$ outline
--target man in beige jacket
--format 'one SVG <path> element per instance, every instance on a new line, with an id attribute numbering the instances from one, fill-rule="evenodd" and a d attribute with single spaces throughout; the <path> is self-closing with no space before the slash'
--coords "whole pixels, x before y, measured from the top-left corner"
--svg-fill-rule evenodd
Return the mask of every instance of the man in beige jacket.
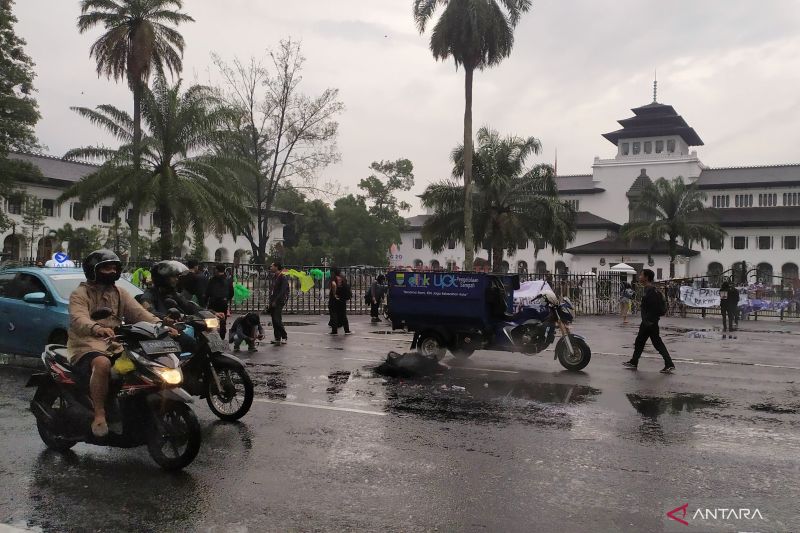
<path id="1" fill-rule="evenodd" d="M 96 250 L 88 255 L 82 265 L 88 281 L 80 284 L 71 294 L 69 303 L 70 321 L 67 344 L 71 363 L 82 387 L 88 386 L 94 409 L 94 419 L 91 426 L 93 434 L 98 437 L 104 437 L 109 432 L 106 418 L 105 403 L 108 392 L 111 366 L 109 342 L 115 335 L 115 327 L 120 326 L 122 317 L 129 323 L 142 322 L 158 323 L 159 319 L 147 311 L 126 291 L 115 286 L 115 282 L 120 278 L 122 265 L 118 256 L 110 250 Z M 95 322 L 91 317 L 92 312 L 107 306 L 115 315 Z"/>

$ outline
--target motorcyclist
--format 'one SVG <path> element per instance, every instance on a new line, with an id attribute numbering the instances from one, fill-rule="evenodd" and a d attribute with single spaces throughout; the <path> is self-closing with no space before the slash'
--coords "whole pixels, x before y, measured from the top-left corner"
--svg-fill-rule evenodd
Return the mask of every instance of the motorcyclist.
<path id="1" fill-rule="evenodd" d="M 167 260 L 155 263 L 151 270 L 152 284 L 137 300 L 147 310 L 164 321 L 165 324 L 172 325 L 175 320 L 168 313 L 173 306 L 166 302 L 171 299 L 177 304 L 177 310 L 185 314 L 191 314 L 193 305 L 178 292 L 179 278 L 188 272 L 188 268 L 179 261 Z M 182 331 L 176 339 L 183 352 L 193 352 L 197 346 L 194 338 Z"/>
<path id="2" fill-rule="evenodd" d="M 105 405 L 109 384 L 110 372 L 112 364 L 109 351 L 109 341 L 115 337 L 115 328 L 121 325 L 122 321 L 159 323 L 159 319 L 145 309 L 129 294 L 114 284 L 121 277 L 122 265 L 119 257 L 111 250 L 101 249 L 92 252 L 85 258 L 82 265 L 87 281 L 80 284 L 71 294 L 69 304 L 70 324 L 67 344 L 70 361 L 81 385 L 88 389 L 94 408 L 94 418 L 90 428 L 96 437 L 105 437 L 108 433 Z M 108 318 L 97 320 L 91 318 L 92 312 L 105 307 L 110 308 L 114 314 Z M 177 331 L 171 330 L 170 335 L 176 335 Z"/>

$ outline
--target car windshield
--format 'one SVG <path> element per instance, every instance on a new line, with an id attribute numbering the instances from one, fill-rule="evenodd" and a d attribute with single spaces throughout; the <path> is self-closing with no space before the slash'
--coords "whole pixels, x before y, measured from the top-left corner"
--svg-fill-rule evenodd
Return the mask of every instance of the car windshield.
<path id="1" fill-rule="evenodd" d="M 49 277 L 59 296 L 64 299 L 69 299 L 70 295 L 78 286 L 82 282 L 86 280 L 84 274 L 56 274 Z M 125 290 L 132 296 L 136 296 L 142 292 L 139 288 L 124 279 L 120 279 L 115 283 L 119 288 Z"/>

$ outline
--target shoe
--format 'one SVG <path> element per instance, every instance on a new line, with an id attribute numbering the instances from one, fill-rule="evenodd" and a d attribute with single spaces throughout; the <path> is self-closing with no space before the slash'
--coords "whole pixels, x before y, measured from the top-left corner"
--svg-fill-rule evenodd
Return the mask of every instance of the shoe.
<path id="1" fill-rule="evenodd" d="M 281 342 L 281 344 L 286 345 L 288 341 L 288 339 L 282 339 Z"/>
<path id="2" fill-rule="evenodd" d="M 378 323 L 379 321 L 380 320 L 376 318 L 372 318 L 371 321 L 372 324 Z"/>
<path id="3" fill-rule="evenodd" d="M 334 331 L 332 331 L 328 333 L 330 334 L 328 335 L 338 335 L 338 332 Z"/>
<path id="4" fill-rule="evenodd" d="M 99 438 L 103 438 L 107 436 L 109 431 L 108 425 L 105 420 L 96 420 L 92 422 L 91 427 L 92 433 L 95 437 Z"/>
<path id="5" fill-rule="evenodd" d="M 352 335 L 352 332 L 350 331 L 345 331 L 345 335 Z"/>
<path id="6" fill-rule="evenodd" d="M 275 345 L 279 345 L 281 344 L 281 340 L 279 339 L 275 339 L 277 340 L 270 341 L 270 344 Z"/>
<path id="7" fill-rule="evenodd" d="M 660 372 L 660 373 L 665 374 L 671 374 L 675 370 L 675 366 L 673 365 L 671 366 L 665 366 Z"/>
<path id="8" fill-rule="evenodd" d="M 255 347 L 250 347 L 252 348 L 248 348 L 248 353 L 253 353 L 258 351 L 259 350 Z"/>
<path id="9" fill-rule="evenodd" d="M 637 364 L 634 363 L 630 361 L 627 361 L 621 364 L 625 368 L 632 370 L 637 370 Z"/>

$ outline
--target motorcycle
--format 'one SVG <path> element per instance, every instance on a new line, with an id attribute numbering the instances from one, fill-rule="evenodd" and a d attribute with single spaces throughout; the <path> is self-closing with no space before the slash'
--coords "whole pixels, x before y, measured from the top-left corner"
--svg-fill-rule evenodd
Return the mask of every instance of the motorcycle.
<path id="1" fill-rule="evenodd" d="M 243 417 L 251 408 L 254 396 L 254 386 L 243 362 L 238 358 L 225 352 L 227 345 L 218 332 L 219 320 L 214 313 L 203 309 L 192 302 L 186 302 L 193 307 L 185 310 L 187 314 L 181 313 L 175 300 L 167 299 L 166 303 L 170 308 L 167 316 L 174 320 L 179 328 L 188 326 L 184 331 L 194 336 L 198 346 L 188 358 L 181 361 L 181 367 L 184 377 L 183 388 L 191 395 L 205 398 L 211 411 L 222 420 L 234 421 Z"/>
<path id="2" fill-rule="evenodd" d="M 40 437 L 48 448 L 59 451 L 67 451 L 79 442 L 111 447 L 130 448 L 146 445 L 153 460 L 165 470 L 179 470 L 190 464 L 195 458 L 201 446 L 201 428 L 197 417 L 188 404 L 192 403 L 192 398 L 180 388 L 183 378 L 178 358 L 179 346 L 170 338 L 168 329 L 162 325 L 142 322 L 116 327 L 114 340 L 121 349 L 111 358 L 116 362 L 112 372 L 106 409 L 110 432 L 104 437 L 97 437 L 92 433 L 93 407 L 87 391 L 79 389 L 64 345 L 46 345 L 42 360 L 47 372 L 34 374 L 26 385 L 37 388 L 31 404 Z M 114 315 L 110 308 L 101 308 L 91 314 L 92 320 L 101 320 Z M 124 373 L 119 373 L 117 361 L 124 356 L 129 365 Z"/>

